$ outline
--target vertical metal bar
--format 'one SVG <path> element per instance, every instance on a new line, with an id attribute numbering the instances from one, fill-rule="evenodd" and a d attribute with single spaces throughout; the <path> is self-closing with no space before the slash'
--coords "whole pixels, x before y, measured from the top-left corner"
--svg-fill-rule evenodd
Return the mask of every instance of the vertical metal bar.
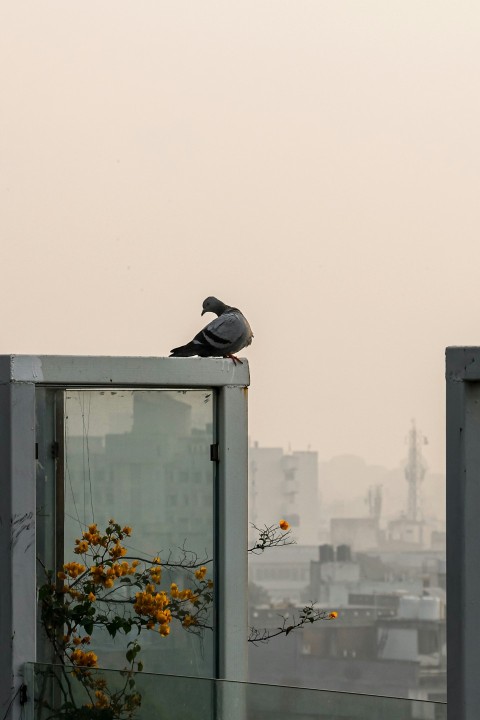
<path id="1" fill-rule="evenodd" d="M 248 583 L 247 545 L 248 501 L 247 475 L 248 469 L 247 418 L 247 403 L 248 391 L 247 387 L 227 386 L 220 390 L 218 408 L 219 453 L 218 514 L 218 554 L 217 558 L 218 580 L 217 596 L 218 610 L 219 678 L 241 681 L 247 679 Z"/>
<path id="2" fill-rule="evenodd" d="M 62 390 L 58 390 L 55 395 L 55 434 L 56 452 L 55 475 L 55 560 L 56 573 L 63 569 L 64 559 L 64 527 L 65 521 L 64 517 L 65 505 L 65 392 Z"/>
<path id="3" fill-rule="evenodd" d="M 479 348 L 448 348 L 447 353 L 447 593 L 447 682 L 448 717 L 454 720 L 477 720 L 480 704 L 480 684 L 478 680 L 480 669 L 480 572 L 478 559 L 480 555 L 480 395 Z"/>
<path id="4" fill-rule="evenodd" d="M 36 658 L 36 556 L 35 533 L 36 509 L 35 484 L 35 388 L 33 383 L 17 383 L 11 382 L 0 385 L 0 475 L 1 481 L 0 504 L 0 575 L 2 582 L 2 610 L 0 617 L 0 714 L 13 720 L 20 718 L 22 708 L 17 697 L 13 699 L 23 681 L 24 663 Z"/>
<path id="5" fill-rule="evenodd" d="M 464 524 L 465 466 L 464 447 L 465 425 L 465 383 L 447 380 L 446 395 L 446 467 L 447 561 L 447 699 L 449 716 L 456 720 L 465 720 L 464 665 L 464 588 L 463 584 L 464 574 L 464 559 L 463 537 L 465 529 Z M 448 353 L 447 355 L 447 379 L 448 377 Z"/>

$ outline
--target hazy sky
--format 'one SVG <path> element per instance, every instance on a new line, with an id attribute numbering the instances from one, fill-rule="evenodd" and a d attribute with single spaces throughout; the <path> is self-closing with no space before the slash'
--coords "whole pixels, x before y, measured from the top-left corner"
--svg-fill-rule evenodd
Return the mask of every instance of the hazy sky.
<path id="1" fill-rule="evenodd" d="M 479 232 L 480 158 L 480 3 L 437 0 L 357 0 L 127 1 L 4 0 L 0 5 L 0 93 L 1 353 L 163 355 L 201 328 L 201 301 L 211 293 L 244 310 L 256 334 L 253 346 L 246 352 L 251 364 L 250 424 L 252 437 L 266 444 L 318 449 L 322 459 L 344 452 L 358 453 L 372 463 L 396 464 L 406 452 L 405 439 L 412 416 L 431 440 L 425 454 L 432 470 L 442 470 L 444 449 L 444 346 L 451 344 L 480 344 Z"/>

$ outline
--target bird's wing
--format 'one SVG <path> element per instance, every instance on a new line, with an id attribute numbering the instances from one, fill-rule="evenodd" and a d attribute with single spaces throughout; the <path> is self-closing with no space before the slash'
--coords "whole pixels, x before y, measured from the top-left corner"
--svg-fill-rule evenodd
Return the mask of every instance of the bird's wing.
<path id="1" fill-rule="evenodd" d="M 245 332 L 244 324 L 241 317 L 235 313 L 225 313 L 212 321 L 195 336 L 194 342 L 199 342 L 203 345 L 207 345 L 218 350 L 224 350 L 228 352 L 228 348 L 237 342 Z"/>

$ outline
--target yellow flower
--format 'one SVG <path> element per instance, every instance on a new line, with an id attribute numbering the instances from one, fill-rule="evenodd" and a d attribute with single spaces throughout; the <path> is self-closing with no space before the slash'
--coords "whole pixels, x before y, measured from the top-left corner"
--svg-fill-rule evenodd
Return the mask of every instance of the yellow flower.
<path id="1" fill-rule="evenodd" d="M 85 565 L 75 562 L 69 562 L 71 563 L 64 564 L 63 568 L 66 573 L 72 578 L 76 578 L 86 570 Z"/>
<path id="2" fill-rule="evenodd" d="M 89 545 L 87 541 L 85 540 L 80 540 L 76 541 L 77 545 L 74 550 L 74 553 L 78 554 L 82 554 L 86 552 L 88 549 Z"/>
<path id="3" fill-rule="evenodd" d="M 125 526 L 124 528 L 123 526 L 122 533 L 123 533 L 128 536 L 130 536 L 132 532 L 132 528 L 129 526 Z"/>
<path id="4" fill-rule="evenodd" d="M 177 598 L 179 595 L 178 587 L 176 583 L 171 583 L 170 589 L 170 593 L 172 598 Z"/>
<path id="5" fill-rule="evenodd" d="M 182 625 L 186 628 L 190 627 L 192 625 L 196 624 L 196 622 L 195 620 L 192 616 L 188 615 L 187 614 L 182 623 Z"/>
<path id="6" fill-rule="evenodd" d="M 102 565 L 98 565 L 100 566 L 94 566 L 90 567 L 90 573 L 93 577 L 92 578 L 94 584 L 101 584 L 103 583 L 105 578 L 104 573 L 104 569 Z"/>
<path id="7" fill-rule="evenodd" d="M 207 572 L 207 568 L 204 566 L 201 567 L 195 571 L 195 577 L 199 580 L 203 580 Z"/>
<path id="8" fill-rule="evenodd" d="M 99 708 L 105 708 L 109 707 L 110 703 L 109 698 L 100 690 L 95 691 L 95 693 L 97 700 L 95 706 Z"/>
<path id="9" fill-rule="evenodd" d="M 87 597 L 87 598 L 90 602 L 94 602 L 96 600 L 96 596 L 91 592 L 90 592 Z"/>
<path id="10" fill-rule="evenodd" d="M 93 534 L 97 532 L 97 526 L 96 524 L 92 524 L 88 526 L 88 531 Z"/>
<path id="11" fill-rule="evenodd" d="M 290 526 L 288 522 L 286 520 L 282 519 L 281 519 L 279 523 L 279 527 L 284 531 L 286 531 L 288 530 Z"/>
<path id="12" fill-rule="evenodd" d="M 115 559 L 116 559 L 125 555 L 126 555 L 126 550 L 118 541 L 113 547 L 108 550 L 109 554 Z"/>
<path id="13" fill-rule="evenodd" d="M 161 624 L 159 628 L 159 633 L 164 637 L 168 636 L 170 632 L 170 626 L 167 624 Z"/>
<path id="14" fill-rule="evenodd" d="M 103 582 L 105 588 L 112 588 L 114 585 L 114 579 L 112 578 L 107 578 L 106 580 L 105 578 L 104 584 Z"/>
<path id="15" fill-rule="evenodd" d="M 336 619 L 338 616 L 338 612 L 336 611 L 331 611 L 329 615 L 329 619 Z"/>
<path id="16" fill-rule="evenodd" d="M 152 581 L 158 584 L 161 580 L 161 567 L 157 566 L 155 566 L 151 568 L 150 567 L 149 571 Z"/>
<path id="17" fill-rule="evenodd" d="M 98 658 L 95 653 L 91 651 L 86 653 L 78 648 L 71 653 L 70 658 L 73 664 L 83 667 L 96 667 Z"/>

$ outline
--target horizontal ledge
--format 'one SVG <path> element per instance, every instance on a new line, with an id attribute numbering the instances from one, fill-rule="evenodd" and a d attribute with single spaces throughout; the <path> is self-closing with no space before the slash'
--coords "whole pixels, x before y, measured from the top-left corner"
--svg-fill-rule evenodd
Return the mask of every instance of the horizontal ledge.
<path id="1" fill-rule="evenodd" d="M 452 382 L 473 381 L 480 380 L 480 346 L 452 346 L 446 348 L 446 380 Z"/>
<path id="2" fill-rule="evenodd" d="M 236 364 L 230 359 L 216 358 L 124 357 L 96 356 L 4 355 L 0 357 L 0 383 L 32 383 L 40 385 L 70 386 L 193 387 L 248 386 L 250 382 L 249 363 L 244 357 L 241 364 Z"/>

